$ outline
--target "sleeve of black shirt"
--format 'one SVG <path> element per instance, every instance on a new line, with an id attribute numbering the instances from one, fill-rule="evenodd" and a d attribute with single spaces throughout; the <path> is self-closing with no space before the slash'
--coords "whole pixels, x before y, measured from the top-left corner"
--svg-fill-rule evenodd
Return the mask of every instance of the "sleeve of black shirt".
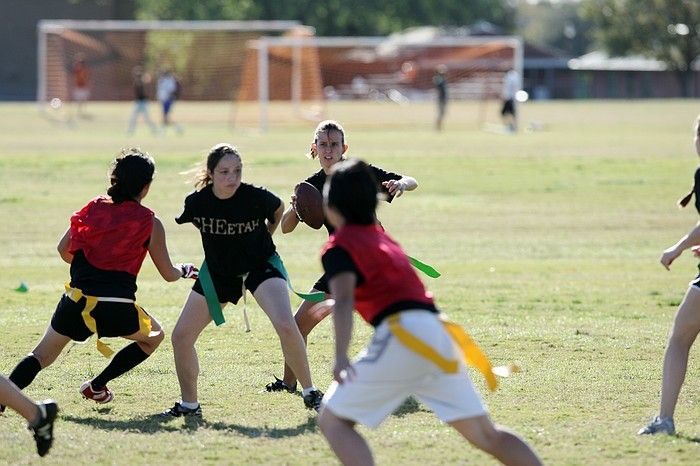
<path id="1" fill-rule="evenodd" d="M 266 216 L 267 220 L 271 223 L 275 221 L 275 213 L 277 209 L 278 209 L 282 202 L 280 198 L 270 191 L 266 189 L 262 189 L 265 194 L 264 206 L 265 204 Z"/>
<path id="2" fill-rule="evenodd" d="M 345 272 L 350 272 L 355 274 L 357 278 L 357 285 L 359 285 L 365 280 L 357 268 L 350 255 L 345 250 L 338 246 L 335 246 L 324 253 L 321 259 L 326 276 L 329 282 L 335 275 Z"/>
<path id="3" fill-rule="evenodd" d="M 177 224 L 181 224 L 188 223 L 192 222 L 194 218 L 194 202 L 195 193 L 192 193 L 185 198 L 183 212 L 175 220 Z"/>
<path id="4" fill-rule="evenodd" d="M 399 174 L 387 171 L 381 168 L 371 165 L 369 166 L 372 171 L 379 184 L 378 188 L 380 192 L 386 195 L 386 201 L 390 203 L 393 199 L 394 196 L 390 196 L 388 190 L 381 183 L 392 180 L 399 180 L 404 177 Z"/>

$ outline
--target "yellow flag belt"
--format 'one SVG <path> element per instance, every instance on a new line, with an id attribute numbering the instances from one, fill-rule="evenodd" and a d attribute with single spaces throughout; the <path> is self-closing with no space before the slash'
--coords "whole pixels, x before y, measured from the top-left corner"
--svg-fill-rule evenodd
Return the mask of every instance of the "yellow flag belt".
<path id="1" fill-rule="evenodd" d="M 494 375 L 508 376 L 520 369 L 515 365 L 493 367 L 489 359 L 465 329 L 441 316 L 443 326 L 455 343 L 461 349 L 463 359 L 466 364 L 480 371 L 486 381 L 489 390 L 493 391 L 497 389 L 499 383 Z M 390 331 L 404 346 L 434 363 L 446 373 L 457 373 L 459 369 L 459 360 L 445 358 L 432 347 L 412 334 L 401 326 L 399 313 L 391 315 L 387 319 Z"/>
<path id="2" fill-rule="evenodd" d="M 91 313 L 99 301 L 108 302 L 116 302 L 133 303 L 138 312 L 139 322 L 139 332 L 145 335 L 149 335 L 152 328 L 152 323 L 150 318 L 144 310 L 132 300 L 121 298 L 98 297 L 85 295 L 80 289 L 70 287 L 69 283 L 65 283 L 65 294 L 75 303 L 79 302 L 81 298 L 86 298 L 86 303 L 84 309 L 80 312 L 86 327 L 93 333 L 97 333 L 96 322 Z M 97 350 L 106 358 L 110 358 L 115 352 L 105 343 L 98 337 L 96 343 Z"/>

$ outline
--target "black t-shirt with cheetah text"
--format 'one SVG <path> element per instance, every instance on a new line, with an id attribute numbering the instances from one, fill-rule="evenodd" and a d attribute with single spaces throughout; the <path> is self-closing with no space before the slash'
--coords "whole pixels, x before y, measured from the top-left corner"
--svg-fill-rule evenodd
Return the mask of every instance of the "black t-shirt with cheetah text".
<path id="1" fill-rule="evenodd" d="M 274 214 L 282 202 L 276 195 L 264 188 L 242 182 L 233 196 L 227 199 L 220 199 L 215 196 L 211 185 L 190 194 L 185 198 L 184 212 L 176 219 L 177 224 L 191 223 L 200 231 L 207 264 L 211 274 L 223 278 L 244 275 L 254 267 L 265 263 L 275 251 L 275 246 L 264 220 L 274 222 Z"/>

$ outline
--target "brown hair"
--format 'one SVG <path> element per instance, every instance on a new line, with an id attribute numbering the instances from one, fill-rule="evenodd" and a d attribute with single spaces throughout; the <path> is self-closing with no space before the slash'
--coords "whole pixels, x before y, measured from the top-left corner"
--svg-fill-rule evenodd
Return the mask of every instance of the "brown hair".
<path id="1" fill-rule="evenodd" d="M 199 170 L 194 179 L 195 189 L 200 190 L 213 182 L 209 174 L 211 171 L 212 173 L 222 158 L 227 155 L 234 155 L 240 161 L 242 160 L 239 152 L 233 145 L 226 143 L 218 143 L 211 148 L 206 160 L 206 165 Z"/>
<path id="2" fill-rule="evenodd" d="M 313 135 L 312 146 L 307 156 L 308 158 L 315 159 L 318 155 L 313 148 L 313 144 L 316 144 L 319 134 L 333 130 L 340 132 L 342 139 L 342 144 L 345 145 L 345 132 L 342 126 L 337 121 L 333 120 L 324 120 L 318 124 L 315 130 Z"/>

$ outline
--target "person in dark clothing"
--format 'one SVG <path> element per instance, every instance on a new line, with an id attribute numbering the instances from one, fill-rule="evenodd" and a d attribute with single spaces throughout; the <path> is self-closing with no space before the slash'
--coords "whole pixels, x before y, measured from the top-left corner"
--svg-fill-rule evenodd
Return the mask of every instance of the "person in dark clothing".
<path id="1" fill-rule="evenodd" d="M 149 99 L 146 88 L 150 83 L 151 79 L 149 74 L 144 71 L 142 67 L 138 66 L 132 70 L 134 97 L 134 107 L 128 124 L 127 133 L 132 134 L 134 133 L 139 116 L 141 115 L 153 134 L 158 133 L 157 125 L 151 120 L 148 108 Z"/>

